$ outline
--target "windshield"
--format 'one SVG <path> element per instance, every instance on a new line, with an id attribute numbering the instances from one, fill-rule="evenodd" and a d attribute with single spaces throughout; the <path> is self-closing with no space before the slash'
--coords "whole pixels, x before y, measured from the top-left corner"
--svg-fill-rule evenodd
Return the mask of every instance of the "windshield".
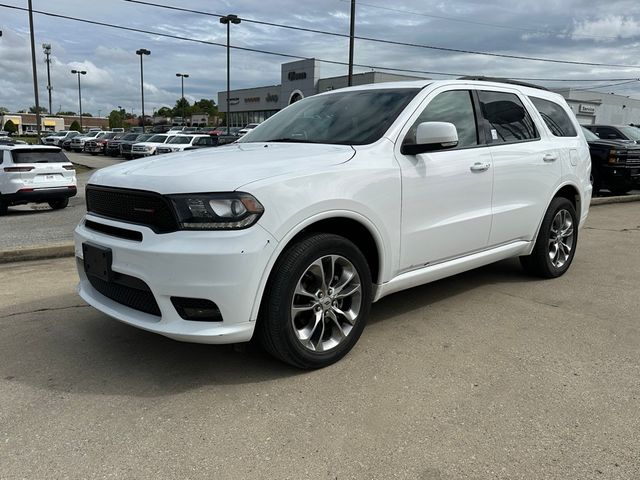
<path id="1" fill-rule="evenodd" d="M 193 136 L 176 136 L 168 142 L 166 143 L 171 144 L 189 144 L 193 138 Z"/>
<path id="2" fill-rule="evenodd" d="M 40 149 L 25 149 L 23 150 L 20 149 L 12 151 L 12 154 L 14 163 L 65 163 L 70 161 L 61 150 Z"/>
<path id="3" fill-rule="evenodd" d="M 144 141 L 155 143 L 165 143 L 168 137 L 164 135 L 155 135 Z"/>
<path id="4" fill-rule="evenodd" d="M 640 128 L 635 127 L 631 126 L 622 126 L 617 128 L 627 137 L 632 140 L 640 140 Z"/>
<path id="5" fill-rule="evenodd" d="M 415 88 L 347 91 L 309 97 L 291 105 L 247 133 L 238 143 L 261 142 L 290 142 L 356 145 L 363 145 L 375 142 L 383 135 L 400 113 L 420 90 Z"/>
<path id="6" fill-rule="evenodd" d="M 120 140 L 127 141 L 135 140 L 140 135 L 134 134 L 125 134 Z"/>
<path id="7" fill-rule="evenodd" d="M 136 134 L 135 138 L 133 140 L 137 141 L 138 142 L 143 142 L 147 141 L 155 135 L 152 134 Z"/>
<path id="8" fill-rule="evenodd" d="M 582 127 L 583 132 L 587 141 L 592 141 L 601 139 L 597 136 L 597 135 L 586 128 L 584 127 Z"/>

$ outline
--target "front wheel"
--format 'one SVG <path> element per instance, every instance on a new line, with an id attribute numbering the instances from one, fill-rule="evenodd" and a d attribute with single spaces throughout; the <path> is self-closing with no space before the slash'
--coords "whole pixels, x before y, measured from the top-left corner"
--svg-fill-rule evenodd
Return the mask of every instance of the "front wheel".
<path id="1" fill-rule="evenodd" d="M 299 368 L 322 368 L 339 360 L 351 350 L 363 331 L 369 314 L 372 297 L 372 283 L 370 269 L 361 251 L 349 240 L 333 234 L 316 234 L 302 239 L 287 249 L 275 265 L 265 293 L 258 325 L 259 339 L 267 351 L 283 361 Z"/>
<path id="2" fill-rule="evenodd" d="M 571 264 L 575 254 L 578 237 L 578 219 L 573 204 L 566 198 L 558 197 L 553 199 L 545 215 L 533 250 L 530 255 L 520 257 L 521 264 L 528 273 L 544 278 L 555 278 L 564 274 Z"/>
<path id="3" fill-rule="evenodd" d="M 7 214 L 8 212 L 8 204 L 4 201 L 1 198 L 0 200 L 0 216 L 3 216 Z"/>
<path id="4" fill-rule="evenodd" d="M 60 199 L 52 200 L 48 202 L 49 206 L 54 210 L 64 209 L 68 206 L 69 200 L 68 198 L 63 198 L 65 199 Z"/>

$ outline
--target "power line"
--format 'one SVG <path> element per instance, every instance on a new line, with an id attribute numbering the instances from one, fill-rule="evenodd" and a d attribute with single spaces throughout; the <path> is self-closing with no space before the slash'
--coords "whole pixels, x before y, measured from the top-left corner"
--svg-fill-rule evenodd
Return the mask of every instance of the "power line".
<path id="1" fill-rule="evenodd" d="M 356 39 L 361 40 L 391 45 L 404 46 L 456 53 L 488 56 L 493 57 L 561 64 L 623 68 L 640 68 L 640 65 L 610 64 L 565 60 L 517 55 L 478 51 L 437 46 L 389 40 L 371 37 L 355 36 Z M 344 38 L 349 38 L 349 35 L 340 33 L 294 26 L 239 17 L 244 22 L 308 32 Z M 127 2 L 171 10 L 192 13 L 209 16 L 213 16 L 218 18 L 223 15 L 209 12 L 153 3 L 141 0 L 123 0 Z"/>
<path id="2" fill-rule="evenodd" d="M 634 79 L 636 80 L 631 80 L 623 82 L 600 85 L 580 88 L 572 88 L 562 89 L 559 91 L 589 91 L 602 88 L 606 88 L 616 86 L 626 85 L 632 83 L 634 83 L 640 81 L 640 79 Z"/>
<path id="3" fill-rule="evenodd" d="M 73 21 L 138 33 L 168 38 L 202 44 L 222 47 L 226 48 L 226 44 L 165 33 L 113 24 L 48 12 L 33 10 L 36 14 Z M 354 66 L 361 68 L 377 70 L 384 70 L 394 72 L 419 74 L 424 75 L 434 75 L 459 77 L 469 75 L 464 73 L 441 72 L 411 69 L 406 69 L 373 65 L 361 64 L 354 64 Z M 598 82 L 607 81 L 635 81 L 635 78 L 587 79 L 565 79 L 541 78 L 513 77 L 514 80 L 571 82 L 590 82 L 594 81 Z M 310 59 L 308 57 L 252 48 L 231 45 L 230 48 L 238 50 L 296 59 Z M 317 62 L 343 66 L 348 66 L 347 62 L 315 58 Z M 0 3 L 0 7 L 16 10 L 25 11 L 29 10 L 25 8 Z"/>
<path id="4" fill-rule="evenodd" d="M 548 34 L 561 35 L 567 36 L 567 32 L 548 30 L 542 30 L 534 28 L 512 26 L 476 21 L 453 17 L 425 13 L 372 4 L 358 1 L 358 5 L 388 11 L 444 20 L 469 24 L 520 31 Z M 572 34 L 572 36 L 579 37 L 609 39 L 619 39 L 619 37 L 581 34 Z M 340 1 L 346 2 L 349 0 L 341 0 Z"/>

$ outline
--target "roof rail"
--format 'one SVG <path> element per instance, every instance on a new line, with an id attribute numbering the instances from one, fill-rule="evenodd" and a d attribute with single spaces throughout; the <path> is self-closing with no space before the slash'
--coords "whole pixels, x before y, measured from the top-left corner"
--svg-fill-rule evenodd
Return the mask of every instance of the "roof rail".
<path id="1" fill-rule="evenodd" d="M 538 85 L 520 81 L 497 77 L 475 76 L 465 76 L 457 78 L 460 80 L 469 80 L 484 81 L 502 83 L 510 84 L 528 87 L 538 89 L 549 91 L 549 89 Z"/>

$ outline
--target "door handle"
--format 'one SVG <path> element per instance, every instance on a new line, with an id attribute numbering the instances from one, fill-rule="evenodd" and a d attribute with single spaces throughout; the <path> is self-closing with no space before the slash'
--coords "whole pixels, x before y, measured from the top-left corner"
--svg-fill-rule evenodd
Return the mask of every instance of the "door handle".
<path id="1" fill-rule="evenodd" d="M 490 163 L 485 163 L 477 162 L 470 166 L 470 170 L 473 172 L 482 172 L 487 171 L 490 167 Z"/>
<path id="2" fill-rule="evenodd" d="M 544 162 L 553 162 L 557 160 L 557 156 L 554 154 L 549 153 L 545 154 L 543 158 Z"/>

